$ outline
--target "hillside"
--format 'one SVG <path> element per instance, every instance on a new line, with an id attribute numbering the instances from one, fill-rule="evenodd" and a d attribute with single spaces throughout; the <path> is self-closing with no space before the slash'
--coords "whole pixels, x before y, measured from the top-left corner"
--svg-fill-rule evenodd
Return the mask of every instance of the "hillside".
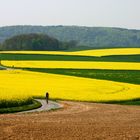
<path id="1" fill-rule="evenodd" d="M 28 34 L 18 35 L 5 40 L 0 47 L 1 50 L 36 50 L 34 51 L 41 50 L 47 50 L 52 51 L 63 50 L 65 49 L 63 43 L 58 41 L 57 39 L 50 37 L 47 35 L 42 34 L 38 34 L 32 33 L 33 34 Z"/>
<path id="2" fill-rule="evenodd" d="M 115 28 L 95 27 L 88 27 L 70 26 L 11 26 L 7 27 L 1 27 L 0 30 L 0 42 L 2 42 L 6 39 L 12 37 L 16 35 L 34 33 L 43 33 L 58 39 L 58 40 L 67 42 L 72 41 L 74 41 L 75 44 L 80 45 L 92 47 L 135 47 L 139 47 L 140 45 L 140 30 L 131 30 L 119 28 Z"/>

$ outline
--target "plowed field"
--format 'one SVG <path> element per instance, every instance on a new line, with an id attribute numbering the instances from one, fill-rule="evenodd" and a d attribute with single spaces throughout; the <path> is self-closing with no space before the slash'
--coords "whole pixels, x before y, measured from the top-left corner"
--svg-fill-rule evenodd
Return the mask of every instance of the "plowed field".
<path id="1" fill-rule="evenodd" d="M 4 140 L 8 139 L 12 139 L 33 140 L 33 139 L 40 140 L 67 140 L 92 140 L 96 139 L 101 140 L 105 139 L 108 140 L 140 140 L 140 108 L 137 106 L 126 106 L 114 105 L 98 104 L 92 103 L 64 102 L 60 102 L 65 105 L 64 109 L 56 111 L 39 113 L 24 114 L 0 115 L 0 129 L 1 127 L 0 135 L 0 139 Z"/>

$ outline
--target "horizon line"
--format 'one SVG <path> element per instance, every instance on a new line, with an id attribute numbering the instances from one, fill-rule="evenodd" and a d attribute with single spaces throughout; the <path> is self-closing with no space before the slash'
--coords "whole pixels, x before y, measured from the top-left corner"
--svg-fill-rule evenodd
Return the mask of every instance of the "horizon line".
<path id="1" fill-rule="evenodd" d="M 60 24 L 56 25 L 40 25 L 26 24 L 19 24 L 15 25 L 4 25 L 0 26 L 0 28 L 10 27 L 23 26 L 30 26 L 43 27 L 62 27 L 60 26 L 65 27 L 81 27 L 94 28 L 116 28 L 121 29 L 134 30 L 140 30 L 140 29 L 132 28 L 123 27 L 115 26 L 94 26 L 80 25 L 58 25 Z"/>

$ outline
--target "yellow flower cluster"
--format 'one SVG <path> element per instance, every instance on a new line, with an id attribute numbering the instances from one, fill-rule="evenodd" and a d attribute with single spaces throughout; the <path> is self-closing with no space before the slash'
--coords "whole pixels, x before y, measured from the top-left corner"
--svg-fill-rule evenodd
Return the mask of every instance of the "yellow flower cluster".
<path id="1" fill-rule="evenodd" d="M 23 100 L 27 98 L 35 96 L 36 97 L 45 97 L 45 93 L 48 92 L 50 93 L 50 97 L 53 98 L 63 99 L 70 100 L 91 101 L 97 101 L 95 102 L 102 101 L 122 100 L 126 100 L 140 98 L 140 86 L 131 84 L 115 82 L 103 80 L 99 80 L 84 78 L 68 76 L 59 75 L 42 73 L 36 72 L 31 72 L 20 70 L 2 70 L 4 71 L 0 71 L 0 78 L 1 76 L 0 85 L 0 99 L 12 100 L 15 99 L 20 100 L 18 101 Z"/>
<path id="2" fill-rule="evenodd" d="M 113 70 L 111 69 L 118 70 L 140 70 L 140 63 L 121 62 L 98 62 L 82 61 L 2 61 L 1 63 L 6 66 L 14 67 L 29 68 L 66 68 L 83 69 L 109 69 Z"/>

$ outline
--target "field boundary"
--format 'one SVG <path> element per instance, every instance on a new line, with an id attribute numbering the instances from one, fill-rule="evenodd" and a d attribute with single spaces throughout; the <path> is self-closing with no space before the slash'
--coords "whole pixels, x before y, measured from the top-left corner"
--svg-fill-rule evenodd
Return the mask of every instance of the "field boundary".
<path id="1" fill-rule="evenodd" d="M 28 105 L 25 105 L 17 107 L 1 108 L 0 109 L 0 114 L 13 113 L 25 111 L 34 109 L 39 108 L 43 105 L 42 104 L 36 100 L 33 100 L 33 103 Z"/>

